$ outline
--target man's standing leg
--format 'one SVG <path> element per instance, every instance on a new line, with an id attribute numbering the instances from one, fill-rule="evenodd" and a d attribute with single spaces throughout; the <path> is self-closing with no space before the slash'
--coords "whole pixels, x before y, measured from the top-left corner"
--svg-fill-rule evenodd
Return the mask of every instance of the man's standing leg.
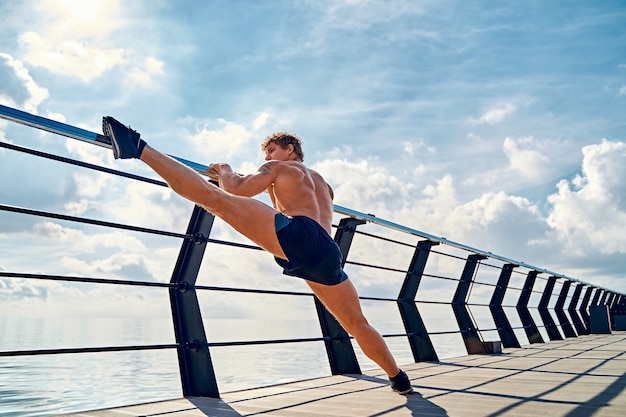
<path id="1" fill-rule="evenodd" d="M 325 285 L 309 281 L 307 283 L 319 299 L 339 322 L 346 331 L 354 337 L 364 353 L 386 372 L 390 379 L 392 389 L 401 394 L 409 394 L 413 392 L 410 381 L 406 373 L 399 369 L 386 343 L 380 333 L 369 324 L 362 311 L 358 294 L 350 279 L 348 279 L 336 285 Z"/>
<path id="2" fill-rule="evenodd" d="M 314 293 L 340 323 L 344 329 L 354 337 L 365 354 L 376 363 L 390 376 L 394 376 L 400 371 L 382 336 L 370 325 L 362 312 L 357 292 L 350 279 L 338 284 L 330 286 L 307 281 Z"/>

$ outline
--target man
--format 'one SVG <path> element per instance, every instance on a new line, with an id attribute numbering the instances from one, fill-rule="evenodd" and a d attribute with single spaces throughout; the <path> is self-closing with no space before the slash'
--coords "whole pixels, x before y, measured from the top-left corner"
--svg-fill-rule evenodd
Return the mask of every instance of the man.
<path id="1" fill-rule="evenodd" d="M 341 267 L 341 251 L 330 236 L 333 211 L 333 191 L 320 174 L 304 166 L 300 138 L 281 132 L 268 137 L 262 145 L 266 161 L 255 174 L 241 175 L 234 172 L 227 163 L 212 163 L 204 174 L 219 182 L 220 187 L 216 187 L 190 168 L 146 144 L 137 133 L 111 117 L 103 117 L 103 133 L 111 138 L 114 158 L 138 158 L 149 166 L 166 181 L 172 190 L 222 219 L 239 232 L 273 255 L 286 274 L 303 278 L 318 298 L 346 330 L 354 337 L 364 353 L 381 367 L 389 376 L 393 390 L 401 394 L 413 392 L 406 374 L 398 368 L 383 338 L 367 321 L 362 312 L 357 292 Z M 252 197 L 268 190 L 274 209 Z"/>

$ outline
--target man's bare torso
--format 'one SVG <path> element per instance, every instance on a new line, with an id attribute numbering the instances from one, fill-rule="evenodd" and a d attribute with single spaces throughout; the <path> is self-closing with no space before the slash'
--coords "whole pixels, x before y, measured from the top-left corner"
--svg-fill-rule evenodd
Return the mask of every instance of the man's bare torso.
<path id="1" fill-rule="evenodd" d="M 306 167 L 303 163 L 296 161 L 270 161 L 266 165 L 270 164 L 269 169 L 275 170 L 275 178 L 273 184 L 268 189 L 274 208 L 284 214 L 292 216 L 306 216 L 316 221 L 330 234 L 333 214 L 333 191 L 320 174 Z"/>

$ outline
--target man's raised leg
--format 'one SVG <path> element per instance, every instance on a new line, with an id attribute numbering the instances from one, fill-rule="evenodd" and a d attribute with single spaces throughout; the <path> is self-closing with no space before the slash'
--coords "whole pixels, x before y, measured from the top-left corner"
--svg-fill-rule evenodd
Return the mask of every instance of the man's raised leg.
<path id="1" fill-rule="evenodd" d="M 171 189 L 183 197 L 203 207 L 211 213 L 221 218 L 239 232 L 273 255 L 285 259 L 287 259 L 278 241 L 275 230 L 274 218 L 276 213 L 274 209 L 259 201 L 252 198 L 230 194 L 211 184 L 197 172 L 183 164 L 149 146 L 144 140 L 140 139 L 140 134 L 110 116 L 104 116 L 102 122 L 103 133 L 111 138 L 114 157 L 118 159 L 138 158 L 148 165 L 167 182 Z"/>
<path id="2" fill-rule="evenodd" d="M 274 223 L 275 210 L 263 203 L 253 198 L 238 196 L 227 193 L 210 183 L 198 173 L 185 165 L 145 144 L 140 159 L 149 166 L 166 181 L 172 190 L 183 197 L 203 207 L 211 213 L 219 217 L 240 233 L 248 238 L 273 255 L 285 259 L 287 259 L 277 239 Z"/>

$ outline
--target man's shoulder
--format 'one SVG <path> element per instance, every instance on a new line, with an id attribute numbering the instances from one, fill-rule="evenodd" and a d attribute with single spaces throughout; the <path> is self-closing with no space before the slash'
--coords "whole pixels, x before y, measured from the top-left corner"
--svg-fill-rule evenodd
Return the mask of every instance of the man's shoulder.
<path id="1" fill-rule="evenodd" d="M 262 167 L 266 167 L 268 169 L 283 169 L 290 168 L 297 169 L 305 171 L 312 171 L 301 162 L 297 161 L 288 161 L 274 160 L 270 160 L 263 164 Z"/>
<path id="2" fill-rule="evenodd" d="M 272 171 L 273 175 L 277 177 L 296 178 L 300 179 L 304 177 L 309 177 L 316 181 L 325 180 L 318 172 L 305 166 L 301 161 L 278 161 L 269 161 L 266 163 L 267 169 Z"/>

